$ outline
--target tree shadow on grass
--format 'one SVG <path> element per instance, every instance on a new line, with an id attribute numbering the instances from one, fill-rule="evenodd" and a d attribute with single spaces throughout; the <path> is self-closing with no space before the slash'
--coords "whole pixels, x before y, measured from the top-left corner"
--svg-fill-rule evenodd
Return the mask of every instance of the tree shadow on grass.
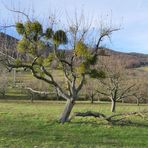
<path id="1" fill-rule="evenodd" d="M 98 122 L 100 121 L 95 122 L 97 121 L 71 121 L 70 124 L 74 124 L 77 125 L 75 124 L 79 125 L 83 124 L 95 126 L 101 126 L 99 125 L 107 126 L 111 125 L 109 126 L 130 126 L 135 127 L 148 128 L 148 123 L 135 122 L 130 120 L 123 120 L 125 121 L 120 122 L 122 121 L 118 122 L 111 122 L 103 121 L 105 122 L 102 121 Z"/>
<path id="2" fill-rule="evenodd" d="M 116 124 L 114 125 L 127 126 L 140 127 L 144 128 L 148 128 L 148 122 L 147 124 L 145 123 L 135 122 L 128 120 L 125 122 Z"/>

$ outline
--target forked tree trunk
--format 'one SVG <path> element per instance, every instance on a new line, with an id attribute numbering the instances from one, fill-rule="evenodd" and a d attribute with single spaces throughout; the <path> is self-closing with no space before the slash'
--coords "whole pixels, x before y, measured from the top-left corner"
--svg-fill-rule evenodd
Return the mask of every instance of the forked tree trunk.
<path id="1" fill-rule="evenodd" d="M 69 117 L 74 105 L 74 101 L 68 100 L 67 100 L 64 110 L 64 111 L 61 116 L 59 120 L 59 122 L 64 123 L 69 120 Z"/>
<path id="2" fill-rule="evenodd" d="M 115 112 L 116 105 L 116 101 L 114 100 L 112 100 L 111 111 L 111 112 Z"/>

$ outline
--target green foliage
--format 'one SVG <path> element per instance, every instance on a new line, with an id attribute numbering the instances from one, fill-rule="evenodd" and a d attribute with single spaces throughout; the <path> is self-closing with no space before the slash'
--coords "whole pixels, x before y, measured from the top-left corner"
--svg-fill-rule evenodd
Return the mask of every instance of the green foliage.
<path id="1" fill-rule="evenodd" d="M 52 38 L 52 37 L 54 33 L 52 29 L 51 28 L 47 28 L 45 34 L 46 38 L 48 39 Z"/>
<path id="2" fill-rule="evenodd" d="M 38 54 L 39 51 L 37 50 L 44 50 L 46 46 L 44 42 L 40 40 L 37 41 L 33 43 L 34 42 L 31 42 L 24 37 L 18 42 L 17 47 L 17 49 L 18 51 L 23 53 L 26 52 L 33 54 L 33 55 Z"/>
<path id="3" fill-rule="evenodd" d="M 41 69 L 39 65 L 34 65 L 34 69 L 36 73 L 40 73 L 41 71 Z"/>
<path id="4" fill-rule="evenodd" d="M 42 25 L 37 21 L 31 22 L 29 21 L 25 23 L 25 31 L 26 35 L 27 35 L 35 39 L 36 36 L 37 38 L 37 35 L 41 35 L 43 32 Z"/>
<path id="5" fill-rule="evenodd" d="M 58 70 L 62 70 L 63 68 L 62 64 L 60 62 L 58 63 L 57 64 L 55 68 Z"/>
<path id="6" fill-rule="evenodd" d="M 16 65 L 18 65 L 22 63 L 20 59 L 16 59 L 15 62 Z"/>
<path id="7" fill-rule="evenodd" d="M 16 25 L 16 31 L 21 35 L 23 35 L 25 31 L 25 27 L 24 27 L 23 23 L 17 22 Z"/>
<path id="8" fill-rule="evenodd" d="M 43 41 L 38 38 L 42 35 L 43 31 L 42 26 L 38 21 L 32 21 L 34 22 L 28 21 L 23 24 L 18 22 L 17 24 L 16 22 L 16 28 L 17 32 L 23 36 L 21 40 L 18 42 L 17 47 L 18 51 L 23 52 L 27 52 L 33 54 L 37 54 L 37 51 L 40 49 L 44 49 L 45 47 L 45 45 Z"/>
<path id="9" fill-rule="evenodd" d="M 88 56 L 86 62 L 88 65 L 95 65 L 97 62 L 97 55 L 90 55 L 92 56 Z"/>
<path id="10" fill-rule="evenodd" d="M 31 25 L 32 32 L 33 30 L 35 33 L 42 34 L 43 32 L 42 26 L 38 21 L 34 21 Z"/>
<path id="11" fill-rule="evenodd" d="M 51 64 L 54 59 L 55 55 L 52 53 L 50 53 L 47 58 L 44 58 L 44 65 L 48 66 L 50 64 L 50 62 Z"/>
<path id="12" fill-rule="evenodd" d="M 105 72 L 101 70 L 91 69 L 90 68 L 89 75 L 91 78 L 106 78 L 106 76 Z"/>
<path id="13" fill-rule="evenodd" d="M 43 72 L 41 72 L 39 73 L 41 77 L 45 77 L 45 73 Z"/>
<path id="14" fill-rule="evenodd" d="M 91 65 L 95 65 L 97 61 L 97 56 L 95 55 L 91 55 L 91 52 L 89 51 L 87 46 L 81 41 L 80 41 L 76 44 L 75 51 L 74 49 L 75 54 L 77 57 L 81 57 L 83 58 L 83 62 L 76 68 L 77 73 L 82 74 L 84 74 L 85 73 L 90 75 L 90 77 L 95 78 L 103 78 L 105 77 L 105 73 L 103 71 L 99 71 L 95 69 L 91 69 Z"/>
<path id="15" fill-rule="evenodd" d="M 43 57 L 39 57 L 36 62 L 40 65 L 43 63 L 44 59 Z"/>
<path id="16" fill-rule="evenodd" d="M 63 50 L 59 52 L 58 51 L 57 56 L 61 59 L 62 59 L 66 58 L 65 51 Z"/>
<path id="17" fill-rule="evenodd" d="M 41 40 L 38 40 L 36 43 L 37 49 L 42 50 L 44 50 L 46 47 L 45 43 Z"/>
<path id="18" fill-rule="evenodd" d="M 87 70 L 86 65 L 85 63 L 81 63 L 80 65 L 76 67 L 76 72 L 79 74 L 84 74 L 86 71 Z"/>
<path id="19" fill-rule="evenodd" d="M 63 30 L 59 30 L 54 33 L 54 32 L 51 28 L 47 28 L 44 33 L 43 30 L 42 25 L 37 21 L 28 21 L 24 23 L 17 22 L 16 25 L 16 29 L 19 34 L 22 35 L 22 38 L 18 43 L 17 47 L 18 51 L 23 52 L 24 52 L 34 55 L 32 56 L 37 55 L 38 57 L 42 51 L 40 50 L 44 50 L 47 46 L 48 39 L 54 39 L 50 41 L 52 45 L 56 44 L 57 45 L 62 44 L 66 44 L 67 42 L 67 38 L 66 34 Z"/>
<path id="20" fill-rule="evenodd" d="M 53 39 L 55 43 L 55 44 L 59 45 L 60 44 L 66 44 L 67 42 L 67 38 L 66 34 L 63 30 L 59 30 L 57 31 L 56 31 L 53 37 Z"/>
<path id="21" fill-rule="evenodd" d="M 22 38 L 18 43 L 17 45 L 17 49 L 18 51 L 23 53 L 24 52 L 29 50 L 29 47 L 30 43 L 26 38 Z"/>
<path id="22" fill-rule="evenodd" d="M 75 51 L 74 50 L 76 56 L 77 55 L 79 57 L 83 57 L 87 58 L 90 57 L 90 54 L 86 45 L 81 41 L 80 41 L 76 44 Z"/>

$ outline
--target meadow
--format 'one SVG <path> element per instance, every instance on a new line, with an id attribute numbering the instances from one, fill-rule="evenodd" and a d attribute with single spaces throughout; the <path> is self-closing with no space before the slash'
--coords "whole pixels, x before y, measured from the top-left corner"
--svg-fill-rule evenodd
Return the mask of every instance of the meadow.
<path id="1" fill-rule="evenodd" d="M 71 122 L 63 124 L 58 123 L 58 118 L 60 114 L 63 110 L 65 102 L 49 101 L 36 101 L 32 103 L 25 101 L 19 101 L 1 100 L 0 105 L 0 148 L 109 148 L 113 147 L 136 148 L 148 148 L 148 121 L 147 117 L 143 118 L 136 116 L 131 116 L 125 120 L 133 121 L 123 125 L 113 125 L 106 122 L 105 120 L 91 117 L 84 117 L 86 118 L 78 117 L 74 118 Z M 88 110 L 100 112 L 107 114 L 111 114 L 110 111 L 110 103 L 97 103 L 91 104 L 87 102 L 77 102 L 72 112 L 81 111 L 88 111 Z M 117 113 L 123 112 L 140 111 L 147 109 L 148 105 L 140 105 L 139 107 L 134 104 L 123 104 L 119 103 L 117 106 Z"/>

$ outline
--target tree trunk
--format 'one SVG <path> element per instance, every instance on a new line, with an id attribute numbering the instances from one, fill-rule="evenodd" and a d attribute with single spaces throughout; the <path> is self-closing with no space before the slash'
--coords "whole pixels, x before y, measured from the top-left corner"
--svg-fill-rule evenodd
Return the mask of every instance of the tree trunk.
<path id="1" fill-rule="evenodd" d="M 91 96 L 91 104 L 95 103 L 94 102 L 94 94 L 91 94 L 90 98 Z"/>
<path id="2" fill-rule="evenodd" d="M 34 96 L 32 92 L 30 96 L 31 99 L 30 100 L 32 104 L 34 100 Z"/>
<path id="3" fill-rule="evenodd" d="M 31 98 L 31 103 L 33 103 L 34 102 L 33 95 Z"/>
<path id="4" fill-rule="evenodd" d="M 2 94 L 2 95 L 5 100 L 5 94 L 6 94 L 5 90 Z"/>
<path id="5" fill-rule="evenodd" d="M 74 101 L 68 100 L 67 100 L 64 110 L 64 111 L 61 116 L 59 120 L 61 123 L 64 123 L 69 120 L 69 117 L 71 112 L 74 105 Z"/>
<path id="6" fill-rule="evenodd" d="M 137 106 L 139 106 L 139 99 L 137 99 Z"/>
<path id="7" fill-rule="evenodd" d="M 116 102 L 115 100 L 112 100 L 111 111 L 111 112 L 115 112 Z"/>

